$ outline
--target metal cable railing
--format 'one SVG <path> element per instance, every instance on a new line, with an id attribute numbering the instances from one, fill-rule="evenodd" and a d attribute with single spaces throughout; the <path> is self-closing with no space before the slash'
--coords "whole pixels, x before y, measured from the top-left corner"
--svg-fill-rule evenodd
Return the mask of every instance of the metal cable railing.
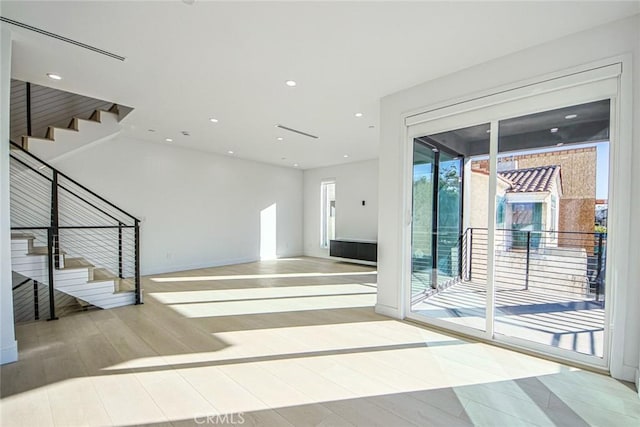
<path id="1" fill-rule="evenodd" d="M 495 237 L 495 266 L 494 281 L 497 289 L 519 289 L 594 297 L 598 302 L 603 293 L 605 284 L 606 247 L 607 233 L 597 233 L 503 229 L 497 229 Z M 484 228 L 471 228 L 465 231 L 463 242 L 462 277 L 465 281 L 486 281 L 487 277 L 488 230 Z"/>
<path id="2" fill-rule="evenodd" d="M 129 285 L 135 293 L 135 304 L 141 303 L 139 256 L 139 220 L 133 216 L 21 148 L 18 144 L 11 142 L 11 230 L 33 239 L 33 247 L 46 248 L 49 274 L 39 280 L 48 285 L 50 303 L 49 317 L 55 318 L 54 270 L 72 262 L 90 266 L 103 277 L 117 278 L 125 288 Z"/>

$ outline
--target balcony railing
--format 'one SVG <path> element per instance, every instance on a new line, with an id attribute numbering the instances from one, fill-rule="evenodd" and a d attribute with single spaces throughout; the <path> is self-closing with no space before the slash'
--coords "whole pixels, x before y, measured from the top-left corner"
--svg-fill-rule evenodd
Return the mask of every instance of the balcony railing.
<path id="1" fill-rule="evenodd" d="M 605 286 L 605 274 L 607 234 L 558 231 L 535 231 L 504 229 L 497 229 L 495 237 L 495 266 L 494 281 L 498 290 L 507 289 L 535 290 L 547 293 L 557 293 L 592 297 L 599 302 Z M 487 280 L 487 266 L 488 230 L 484 228 L 468 228 L 461 238 L 461 280 L 481 282 Z"/>

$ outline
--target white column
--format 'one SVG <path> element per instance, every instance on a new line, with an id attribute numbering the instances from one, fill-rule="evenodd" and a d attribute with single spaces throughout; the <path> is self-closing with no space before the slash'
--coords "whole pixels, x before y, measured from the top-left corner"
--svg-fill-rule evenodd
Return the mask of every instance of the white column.
<path id="1" fill-rule="evenodd" d="M 494 335 L 495 303 L 495 260 L 496 206 L 497 174 L 497 162 L 499 130 L 499 126 L 498 121 L 492 120 L 490 126 L 490 151 L 489 168 L 488 215 L 487 263 L 486 304 L 486 331 L 488 338 L 492 339 Z"/>
<path id="2" fill-rule="evenodd" d="M 10 223 L 9 212 L 9 123 L 9 116 L 11 77 L 11 32 L 3 24 L 0 30 L 0 173 L 0 364 L 14 362 L 18 360 L 17 342 L 15 338 L 12 292 Z"/>

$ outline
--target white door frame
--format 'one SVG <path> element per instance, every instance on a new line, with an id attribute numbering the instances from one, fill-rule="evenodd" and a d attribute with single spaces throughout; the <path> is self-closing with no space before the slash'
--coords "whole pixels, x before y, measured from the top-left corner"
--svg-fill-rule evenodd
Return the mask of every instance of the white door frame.
<path id="1" fill-rule="evenodd" d="M 402 276 L 403 312 L 405 317 L 474 337 L 498 342 L 507 345 L 602 369 L 610 369 L 614 376 L 628 376 L 630 372 L 622 373 L 624 364 L 621 352 L 611 354 L 610 348 L 621 348 L 624 337 L 624 322 L 629 240 L 627 229 L 630 215 L 629 188 L 631 165 L 631 83 L 630 56 L 624 56 L 600 61 L 494 90 L 488 94 L 429 107 L 403 115 L 405 142 L 403 165 L 404 178 L 403 210 L 406 214 L 402 232 L 403 249 Z M 498 121 L 533 113 L 599 100 L 611 99 L 609 198 L 609 209 L 614 215 L 609 216 L 608 250 L 605 298 L 605 324 L 604 357 L 598 358 L 510 337 L 495 335 L 493 329 L 494 302 L 493 277 L 494 251 L 488 251 L 487 270 L 487 318 L 485 331 L 411 313 L 411 239 L 413 138 L 481 124 L 490 124 L 490 171 L 497 171 Z M 493 247 L 495 235 L 495 197 L 497 177 L 495 173 L 490 174 L 489 193 L 489 247 Z"/>

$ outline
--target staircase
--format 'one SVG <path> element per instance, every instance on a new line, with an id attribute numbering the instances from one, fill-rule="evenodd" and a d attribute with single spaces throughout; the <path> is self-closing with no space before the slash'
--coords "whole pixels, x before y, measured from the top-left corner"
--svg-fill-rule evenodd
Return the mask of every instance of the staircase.
<path id="1" fill-rule="evenodd" d="M 11 86 L 10 133 L 11 139 L 43 160 L 51 162 L 61 156 L 90 144 L 109 139 L 120 132 L 120 122 L 133 108 L 107 101 L 88 97 L 44 86 L 12 79 Z"/>
<path id="2" fill-rule="evenodd" d="M 106 140 L 115 136 L 121 131 L 118 119 L 118 106 L 114 104 L 107 110 L 94 110 L 88 119 L 77 117 L 72 118 L 67 127 L 49 126 L 44 137 L 29 136 L 25 135 L 20 138 L 20 146 L 26 150 L 47 161 L 54 161 L 64 155 L 77 150 L 87 145 Z"/>
<path id="3" fill-rule="evenodd" d="M 68 312 L 71 306 L 82 308 L 93 307 L 104 309 L 142 303 L 140 283 L 139 252 L 139 220 L 119 207 L 69 177 L 46 162 L 41 158 L 53 159 L 89 144 L 111 137 L 120 130 L 118 106 L 113 105 L 107 109 L 95 109 L 91 114 L 69 119 L 68 127 L 48 126 L 41 137 L 28 134 L 11 141 L 10 162 L 10 205 L 12 236 L 11 240 L 14 299 L 14 315 L 21 319 L 36 320 L 46 313 L 49 319 L 57 318 L 56 313 Z M 27 128 L 31 128 L 31 119 L 27 117 Z"/>
<path id="4" fill-rule="evenodd" d="M 135 281 L 131 279 L 121 279 L 114 274 L 103 268 L 98 268 L 85 259 L 68 257 L 62 250 L 59 257 L 59 266 L 53 270 L 53 289 L 71 296 L 77 299 L 81 306 L 92 305 L 99 308 L 106 309 L 127 305 L 135 304 L 136 300 L 135 289 Z M 36 238 L 33 234 L 15 233 L 11 236 L 12 262 L 12 270 L 24 277 L 45 285 L 49 285 L 48 270 L 49 255 L 47 246 L 39 246 L 35 244 Z"/>

